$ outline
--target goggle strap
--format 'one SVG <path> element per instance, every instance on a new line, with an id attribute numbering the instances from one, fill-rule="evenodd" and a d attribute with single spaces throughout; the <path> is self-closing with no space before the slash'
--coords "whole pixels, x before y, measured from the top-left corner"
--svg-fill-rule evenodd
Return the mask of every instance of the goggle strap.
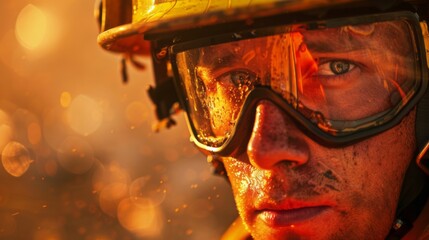
<path id="1" fill-rule="evenodd" d="M 416 198 L 411 201 L 398 215 L 393 223 L 391 230 L 385 240 L 394 240 L 401 239 L 413 228 L 413 224 L 415 220 L 419 217 L 419 215 L 425 206 L 428 198 L 429 192 L 429 184 L 426 182 L 419 193 Z"/>
<path id="2" fill-rule="evenodd" d="M 157 132 L 165 128 L 169 128 L 172 126 L 176 125 L 176 121 L 172 117 L 172 115 L 179 113 L 181 109 L 179 102 L 179 100 L 174 82 L 174 78 L 171 69 L 171 65 L 169 60 L 167 48 L 162 46 L 158 46 L 158 43 L 152 41 L 151 45 L 152 57 L 152 64 L 155 80 L 155 86 L 150 86 L 147 91 L 150 98 L 154 105 L 155 105 L 156 115 L 158 122 L 153 125 L 153 130 Z"/>

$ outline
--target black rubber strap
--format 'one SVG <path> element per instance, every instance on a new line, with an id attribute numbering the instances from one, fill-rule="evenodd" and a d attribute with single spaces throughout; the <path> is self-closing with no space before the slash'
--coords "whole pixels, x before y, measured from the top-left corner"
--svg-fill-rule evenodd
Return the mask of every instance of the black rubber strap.
<path id="1" fill-rule="evenodd" d="M 429 179 L 427 179 L 424 187 L 421 193 L 407 206 L 403 210 L 396 219 L 389 234 L 386 238 L 386 240 L 398 240 L 405 236 L 413 227 L 413 223 L 418 217 L 425 206 L 427 202 L 429 194 L 429 185 L 428 183 Z"/>

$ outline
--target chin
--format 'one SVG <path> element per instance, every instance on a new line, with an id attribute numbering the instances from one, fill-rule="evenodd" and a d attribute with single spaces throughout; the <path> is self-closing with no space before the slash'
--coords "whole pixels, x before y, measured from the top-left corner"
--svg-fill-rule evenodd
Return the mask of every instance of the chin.
<path id="1" fill-rule="evenodd" d="M 258 227 L 254 229 L 251 231 L 252 235 L 252 237 L 256 240 L 274 240 L 272 239 L 281 240 L 285 239 L 300 240 L 307 240 L 325 239 L 329 239 L 322 233 L 317 233 L 312 231 L 308 232 L 302 229 L 296 229 L 298 228 L 293 226 L 288 228 L 274 229 L 270 229 L 263 227 Z"/>

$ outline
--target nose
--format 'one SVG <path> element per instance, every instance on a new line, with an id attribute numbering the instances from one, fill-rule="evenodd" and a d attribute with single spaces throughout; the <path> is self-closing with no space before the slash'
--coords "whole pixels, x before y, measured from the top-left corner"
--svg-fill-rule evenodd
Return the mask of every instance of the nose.
<path id="1" fill-rule="evenodd" d="M 278 107 L 271 102 L 266 100 L 263 100 L 258 103 L 256 110 L 255 121 L 250 139 L 247 146 L 247 153 L 250 163 L 256 167 L 263 169 L 270 169 L 275 165 L 281 163 L 285 163 L 295 167 L 305 164 L 309 158 L 309 148 L 304 138 L 305 136 L 296 126 L 294 122 Z"/>

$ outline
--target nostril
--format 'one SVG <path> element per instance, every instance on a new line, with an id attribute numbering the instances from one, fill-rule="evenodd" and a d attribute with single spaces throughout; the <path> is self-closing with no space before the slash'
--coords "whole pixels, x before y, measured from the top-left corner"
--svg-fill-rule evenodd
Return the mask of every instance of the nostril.
<path id="1" fill-rule="evenodd" d="M 260 137 L 253 138 L 253 135 L 249 142 L 247 153 L 251 164 L 260 168 L 267 169 L 279 163 L 286 164 L 289 168 L 294 168 L 300 165 L 307 163 L 309 156 L 309 152 L 308 145 L 303 141 L 298 139 L 292 140 L 286 140 L 279 138 L 275 141 L 264 141 L 264 135 L 260 135 Z"/>
<path id="2" fill-rule="evenodd" d="M 295 168 L 300 165 L 298 162 L 294 161 L 284 160 L 285 161 L 281 161 L 284 167 L 285 166 L 289 168 Z"/>

